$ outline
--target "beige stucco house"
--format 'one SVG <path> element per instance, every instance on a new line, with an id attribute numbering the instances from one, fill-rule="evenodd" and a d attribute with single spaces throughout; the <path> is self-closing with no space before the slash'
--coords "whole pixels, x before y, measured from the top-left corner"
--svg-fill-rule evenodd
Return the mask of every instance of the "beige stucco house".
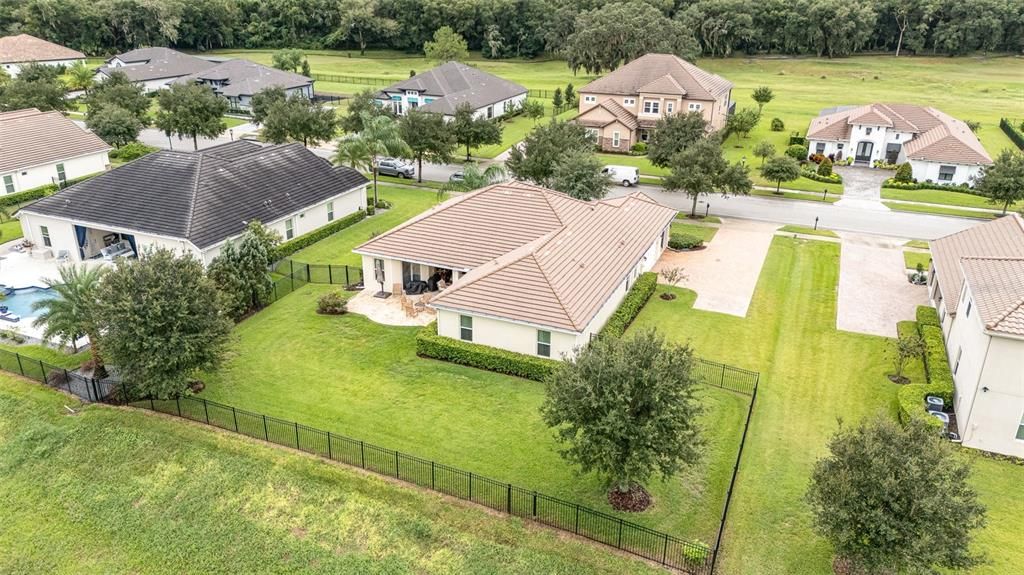
<path id="1" fill-rule="evenodd" d="M 706 71 L 672 54 L 647 54 L 622 66 L 613 72 L 579 89 L 579 113 L 575 120 L 586 127 L 596 138 L 599 146 L 604 150 L 626 152 L 638 141 L 646 141 L 658 120 L 667 115 L 697 111 L 702 113 L 711 131 L 722 129 L 730 112 L 732 83 L 721 77 Z"/>
<path id="2" fill-rule="evenodd" d="M 551 190 L 519 182 L 493 185 L 451 200 L 357 247 L 354 252 L 362 256 L 366 290 L 392 292 L 425 286 L 430 290 L 441 290 L 429 301 L 437 316 L 439 335 L 541 357 L 558 358 L 587 343 L 604 325 L 641 273 L 651 270 L 667 243 L 669 227 L 677 212 L 639 192 L 616 199 L 585 202 Z M 437 278 L 450 276 L 452 284 L 437 286 Z"/>
<path id="3" fill-rule="evenodd" d="M 1024 219 L 1016 213 L 931 242 L 933 261 L 930 277 L 930 296 L 939 313 L 955 385 L 954 404 L 959 432 L 964 445 L 991 452 L 1024 457 Z"/>

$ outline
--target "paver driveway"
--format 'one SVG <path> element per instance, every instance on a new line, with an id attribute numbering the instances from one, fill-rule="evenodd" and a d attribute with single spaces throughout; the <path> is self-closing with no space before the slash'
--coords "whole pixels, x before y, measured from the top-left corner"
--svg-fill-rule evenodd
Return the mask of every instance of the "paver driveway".
<path id="1" fill-rule="evenodd" d="M 835 172 L 841 175 L 843 179 L 843 198 L 836 204 L 848 207 L 885 211 L 890 211 L 880 200 L 881 185 L 885 180 L 893 175 L 893 171 L 857 166 L 840 166 L 835 168 Z"/>

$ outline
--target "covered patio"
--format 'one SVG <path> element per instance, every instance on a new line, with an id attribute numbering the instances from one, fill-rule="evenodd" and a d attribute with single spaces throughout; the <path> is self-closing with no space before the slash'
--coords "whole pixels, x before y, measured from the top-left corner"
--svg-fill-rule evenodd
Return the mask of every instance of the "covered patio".
<path id="1" fill-rule="evenodd" d="M 75 224 L 74 227 L 75 237 L 81 261 L 96 260 L 112 260 L 123 257 L 136 257 L 138 252 L 134 235 Z"/>
<path id="2" fill-rule="evenodd" d="M 434 295 L 431 291 L 420 295 L 406 295 L 402 293 L 388 297 L 377 297 L 377 291 L 369 286 L 359 292 L 347 302 L 348 312 L 360 314 L 379 324 L 399 326 L 425 326 L 436 319 L 436 312 L 427 305 Z"/>

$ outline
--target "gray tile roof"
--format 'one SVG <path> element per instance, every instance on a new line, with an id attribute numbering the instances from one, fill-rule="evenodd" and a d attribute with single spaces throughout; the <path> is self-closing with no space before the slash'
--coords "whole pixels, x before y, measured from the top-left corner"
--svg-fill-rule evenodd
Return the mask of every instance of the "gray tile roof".
<path id="1" fill-rule="evenodd" d="M 470 66 L 457 62 L 448 62 L 437 67 L 391 85 L 383 89 L 383 93 L 401 93 L 407 90 L 416 90 L 423 96 L 437 98 L 428 104 L 421 106 L 423 110 L 452 116 L 459 105 L 468 103 L 474 110 L 509 99 L 527 92 L 525 87 Z"/>
<path id="2" fill-rule="evenodd" d="M 23 211 L 37 214 L 188 240 L 202 250 L 241 233 L 249 220 L 271 222 L 364 185 L 368 180 L 358 172 L 343 166 L 335 167 L 298 143 L 264 147 L 251 142 L 234 142 L 198 152 L 159 151 L 26 206 Z"/>
<path id="3" fill-rule="evenodd" d="M 224 86 L 216 88 L 217 93 L 227 97 L 252 96 L 271 86 L 277 86 L 287 89 L 296 88 L 312 84 L 312 79 L 295 73 L 276 69 L 243 59 L 233 59 L 215 65 L 202 71 L 180 78 L 175 82 L 226 82 Z"/>
<path id="4" fill-rule="evenodd" d="M 81 156 L 100 153 L 112 148 L 94 134 L 79 126 L 57 111 L 41 112 L 34 108 L 0 113 L 0 173 L 7 173 L 22 168 L 58 162 Z"/>
<path id="5" fill-rule="evenodd" d="M 107 60 L 108 64 L 115 58 L 131 65 L 118 67 L 104 66 L 99 68 L 98 72 L 109 75 L 116 71 L 123 72 L 130 80 L 135 82 L 180 77 L 196 73 L 214 67 L 216 63 L 167 48 L 163 47 L 152 47 L 133 50 L 116 56 Z"/>

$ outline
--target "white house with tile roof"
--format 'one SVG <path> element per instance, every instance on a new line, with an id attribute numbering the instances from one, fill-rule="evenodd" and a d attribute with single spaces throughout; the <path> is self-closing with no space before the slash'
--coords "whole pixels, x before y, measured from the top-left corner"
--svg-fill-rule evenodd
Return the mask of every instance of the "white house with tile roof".
<path id="1" fill-rule="evenodd" d="M 955 385 L 954 404 L 959 431 L 964 445 L 996 453 L 1024 457 L 1024 219 L 1015 213 L 931 242 L 933 264 L 930 276 L 930 297 L 939 312 Z"/>
<path id="2" fill-rule="evenodd" d="M 825 110 L 811 122 L 807 132 L 808 153 L 825 155 L 837 160 L 853 157 L 855 164 L 872 165 L 876 160 L 891 164 L 910 163 L 914 179 L 921 182 L 955 185 L 972 185 L 983 166 L 992 164 L 992 160 L 976 136 L 965 123 L 934 108 L 907 104 L 876 104 L 858 106 L 842 106 Z"/>
<path id="3" fill-rule="evenodd" d="M 36 108 L 0 113 L 0 194 L 11 194 L 50 184 L 62 185 L 70 180 L 103 171 L 109 167 L 108 151 L 112 148 L 93 133 L 81 127 L 57 111 L 41 112 Z"/>
<path id="4" fill-rule="evenodd" d="M 399 291 L 435 276 L 439 272 L 452 274 L 453 283 L 431 299 L 430 305 L 436 312 L 439 335 L 527 354 L 555 358 L 571 353 L 599 332 L 641 273 L 651 270 L 667 244 L 669 226 L 677 212 L 638 192 L 626 197 L 590 202 L 577 200 L 558 192 L 518 182 L 493 185 L 451 200 L 357 247 L 354 252 L 362 256 L 366 289 Z"/>
<path id="5" fill-rule="evenodd" d="M 19 34 L 0 38 L 0 68 L 11 77 L 17 77 L 24 66 L 34 63 L 59 67 L 70 66 L 80 61 L 84 61 L 85 55 L 81 52 L 26 34 Z"/>

